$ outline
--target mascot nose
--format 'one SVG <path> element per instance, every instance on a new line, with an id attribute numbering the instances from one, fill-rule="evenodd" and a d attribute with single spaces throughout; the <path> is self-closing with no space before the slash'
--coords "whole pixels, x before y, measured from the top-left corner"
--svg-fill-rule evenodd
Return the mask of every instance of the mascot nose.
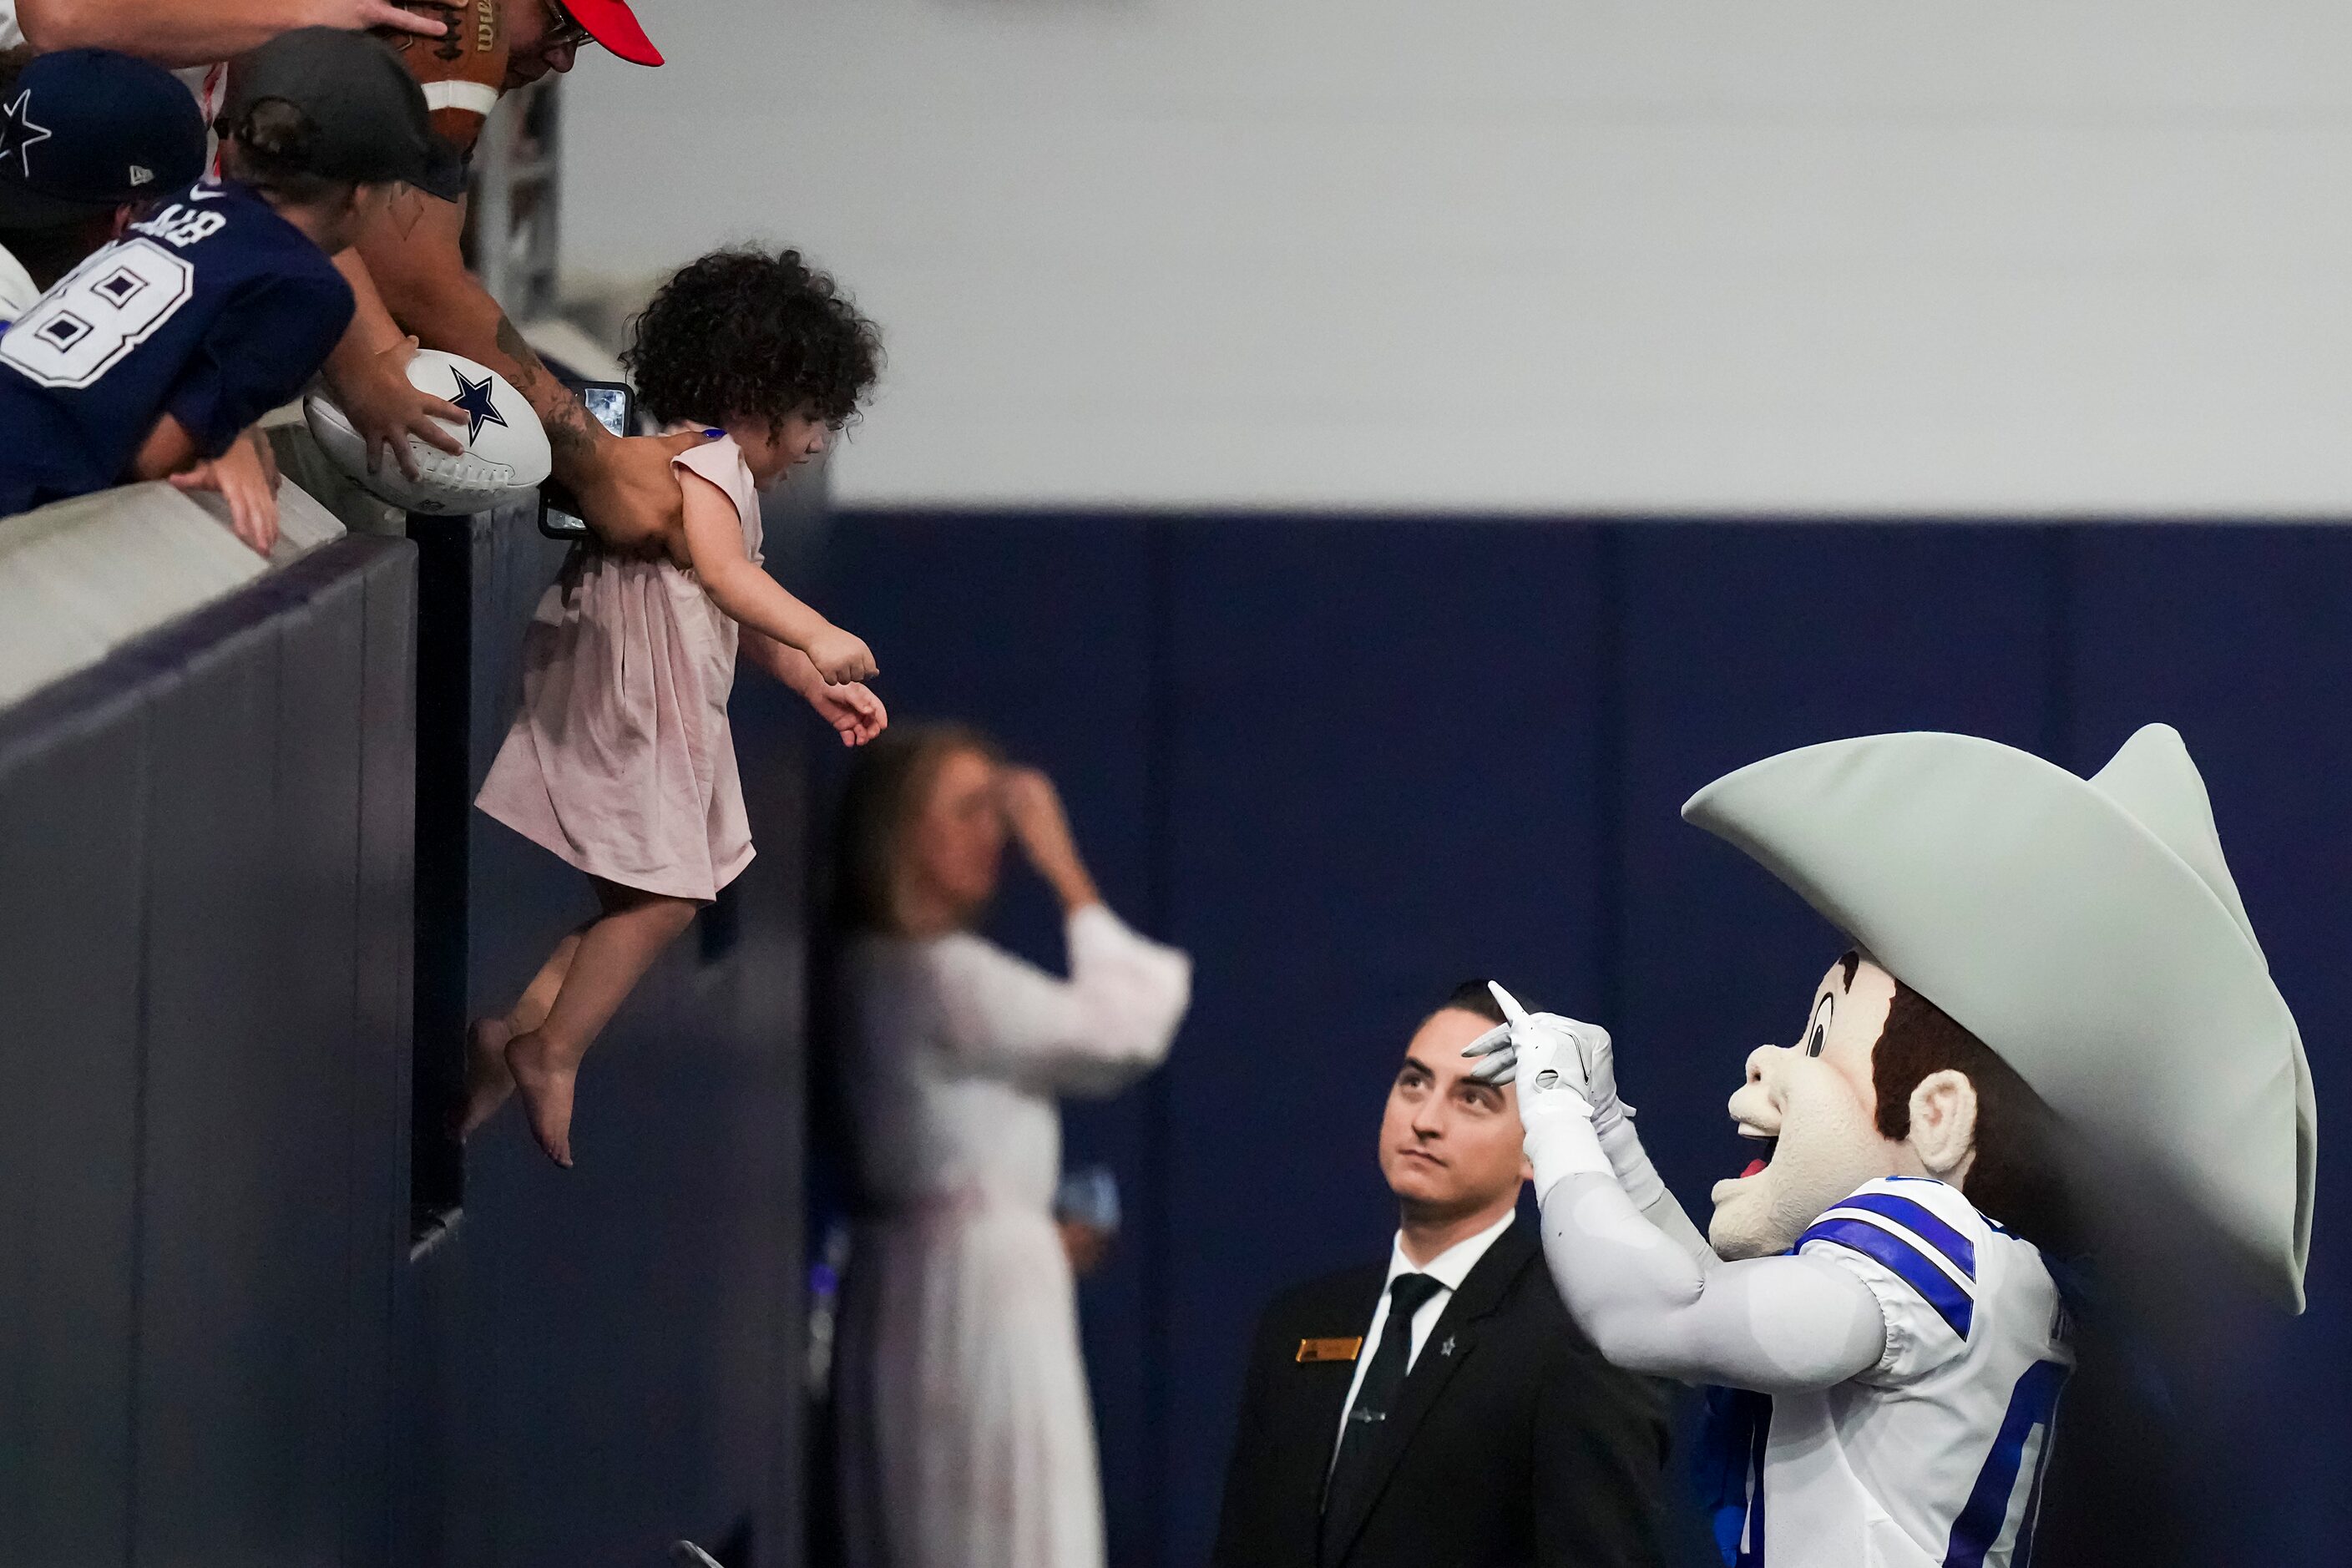
<path id="1" fill-rule="evenodd" d="M 1732 1120 L 1757 1135 L 1776 1136 L 1780 1129 L 1780 1110 L 1770 1092 L 1752 1070 L 1748 1081 L 1729 1098 L 1727 1109 Z"/>

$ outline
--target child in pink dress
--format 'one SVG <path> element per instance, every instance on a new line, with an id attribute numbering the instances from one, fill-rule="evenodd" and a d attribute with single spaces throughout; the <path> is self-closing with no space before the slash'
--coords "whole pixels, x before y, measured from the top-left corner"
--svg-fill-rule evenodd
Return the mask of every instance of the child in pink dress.
<path id="1" fill-rule="evenodd" d="M 585 1051 L 662 952 L 753 858 L 726 709 L 740 653 L 800 694 L 854 747 L 874 738 L 887 722 L 881 702 L 861 683 L 877 672 L 867 647 L 786 591 L 761 569 L 759 492 L 817 453 L 851 416 L 877 373 L 878 336 L 827 279 L 792 252 L 721 251 L 689 265 L 665 284 L 636 324 L 635 345 L 625 354 L 645 406 L 661 420 L 708 426 L 712 440 L 677 458 L 685 525 L 667 559 L 632 561 L 579 546 L 540 605 L 526 637 L 523 706 L 477 799 L 478 807 L 590 876 L 603 912 L 561 942 L 507 1016 L 479 1020 L 468 1034 L 467 1133 L 519 1089 L 536 1140 L 557 1164 L 570 1166 L 569 1131 L 577 1069 Z"/>

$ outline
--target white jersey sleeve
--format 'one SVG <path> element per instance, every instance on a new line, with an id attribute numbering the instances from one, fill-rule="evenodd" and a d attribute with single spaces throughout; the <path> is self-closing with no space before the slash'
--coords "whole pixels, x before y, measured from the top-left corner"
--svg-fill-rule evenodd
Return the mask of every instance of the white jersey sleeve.
<path id="1" fill-rule="evenodd" d="M 1843 1268 L 1864 1282 L 1877 1300 L 1885 1320 L 1885 1348 L 1879 1363 L 1857 1380 L 1874 1386 L 1894 1387 L 1921 1380 L 1966 1353 L 1976 1321 L 1979 1253 L 1990 1234 L 1987 1222 L 1957 1189 L 1931 1178 L 1888 1177 L 1872 1181 L 1822 1214 L 1797 1242 L 1799 1254 Z"/>

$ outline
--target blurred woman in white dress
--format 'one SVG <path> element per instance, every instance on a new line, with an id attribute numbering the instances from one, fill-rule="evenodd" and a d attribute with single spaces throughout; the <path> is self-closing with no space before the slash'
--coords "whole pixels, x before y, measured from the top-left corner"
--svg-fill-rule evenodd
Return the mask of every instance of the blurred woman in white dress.
<path id="1" fill-rule="evenodd" d="M 1103 1568 L 1104 1546 L 1096 1444 L 1077 1332 L 1071 1265 L 1053 1210 L 1062 1151 L 1057 1096 L 1115 1094 L 1161 1063 L 1190 999 L 1190 960 L 1134 932 L 1105 906 L 1076 849 L 1055 789 L 1042 773 L 1006 765 L 984 736 L 959 727 L 895 729 L 861 759 L 843 806 L 837 868 L 842 943 L 836 976 L 838 1074 L 849 1109 L 862 1207 L 845 1283 L 836 1384 L 844 1534 L 852 1568 Z M 988 942 L 971 929 L 995 892 L 1008 833 L 1065 910 L 1068 978 L 1047 973 Z"/>

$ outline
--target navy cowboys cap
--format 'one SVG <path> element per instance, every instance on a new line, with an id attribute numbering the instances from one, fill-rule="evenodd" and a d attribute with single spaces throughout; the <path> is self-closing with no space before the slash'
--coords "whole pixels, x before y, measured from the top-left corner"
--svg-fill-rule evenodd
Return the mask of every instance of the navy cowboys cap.
<path id="1" fill-rule="evenodd" d="M 227 103 L 215 126 L 224 137 L 232 136 L 254 107 L 268 99 L 286 101 L 302 111 L 316 130 L 298 156 L 307 173 L 364 184 L 401 181 L 448 201 L 465 195 L 465 162 L 453 145 L 433 131 L 422 88 L 389 47 L 364 34 L 313 26 L 283 34 L 231 62 Z"/>
<path id="2" fill-rule="evenodd" d="M 0 95 L 0 225 L 22 228 L 49 227 L 120 205 L 180 191 L 201 176 L 207 153 L 203 117 L 187 88 L 162 68 L 111 50 L 76 48 L 35 57 Z"/>

